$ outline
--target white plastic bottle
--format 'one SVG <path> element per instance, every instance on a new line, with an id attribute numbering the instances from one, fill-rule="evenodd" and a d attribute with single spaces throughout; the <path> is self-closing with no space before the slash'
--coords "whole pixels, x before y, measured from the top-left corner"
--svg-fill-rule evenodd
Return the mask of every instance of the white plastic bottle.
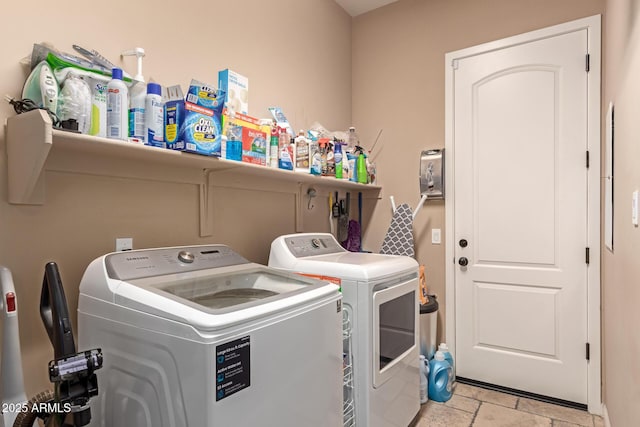
<path id="1" fill-rule="evenodd" d="M 128 89 L 122 79 L 123 73 L 121 68 L 112 68 L 112 79 L 107 85 L 107 138 L 127 140 L 128 136 Z"/>
<path id="2" fill-rule="evenodd" d="M 145 103 L 147 91 L 144 77 L 142 73 L 142 59 L 145 55 L 144 48 L 136 48 L 122 52 L 122 56 L 135 56 L 137 59 L 137 74 L 133 77 L 134 83 L 129 92 L 129 138 L 137 140 L 134 142 L 145 142 L 146 131 L 145 126 Z"/>
<path id="3" fill-rule="evenodd" d="M 355 126 L 354 128 L 353 126 L 349 128 L 347 147 L 346 151 L 349 152 L 353 153 L 356 147 L 360 145 L 359 139 Z"/>
<path id="4" fill-rule="evenodd" d="M 420 382 L 420 403 L 423 404 L 428 401 L 428 365 L 424 355 L 419 355 Z"/>
<path id="5" fill-rule="evenodd" d="M 148 83 L 147 88 L 147 92 L 145 106 L 145 144 L 163 148 L 166 147 L 164 140 L 164 115 L 161 91 L 162 90 L 160 85 L 156 83 Z"/>

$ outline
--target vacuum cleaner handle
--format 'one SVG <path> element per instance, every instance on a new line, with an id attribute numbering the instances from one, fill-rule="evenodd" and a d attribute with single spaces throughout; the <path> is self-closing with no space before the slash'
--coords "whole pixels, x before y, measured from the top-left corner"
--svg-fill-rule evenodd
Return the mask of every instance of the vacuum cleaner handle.
<path id="1" fill-rule="evenodd" d="M 46 330 L 54 349 L 54 359 L 58 359 L 77 354 L 72 331 L 72 325 L 70 320 L 66 298 L 56 262 L 48 262 L 45 267 L 40 304 L 40 314 Z"/>

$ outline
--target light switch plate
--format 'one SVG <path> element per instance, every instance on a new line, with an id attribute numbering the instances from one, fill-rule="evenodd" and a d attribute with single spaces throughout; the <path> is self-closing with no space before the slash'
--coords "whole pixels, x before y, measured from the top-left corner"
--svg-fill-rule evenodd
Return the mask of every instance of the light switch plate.
<path id="1" fill-rule="evenodd" d="M 441 229 L 432 229 L 432 244 L 441 244 Z"/>

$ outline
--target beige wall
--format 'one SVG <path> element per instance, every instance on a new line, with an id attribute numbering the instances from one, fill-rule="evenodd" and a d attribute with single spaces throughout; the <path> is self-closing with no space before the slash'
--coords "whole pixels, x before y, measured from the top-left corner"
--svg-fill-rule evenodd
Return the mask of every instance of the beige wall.
<path id="1" fill-rule="evenodd" d="M 587 16 L 604 13 L 604 0 L 531 1 L 521 0 L 403 0 L 354 19 L 352 36 L 353 54 L 353 122 L 360 129 L 366 145 L 383 127 L 383 136 L 375 150 L 380 152 L 377 162 L 380 179 L 383 186 L 382 199 L 376 206 L 365 237 L 367 246 L 377 248 L 383 238 L 391 216 L 389 196 L 393 195 L 397 203 L 405 202 L 414 207 L 419 199 L 418 167 L 421 149 L 444 148 L 444 55 L 448 52 Z M 445 239 L 444 203 L 433 201 L 417 217 L 414 225 L 418 261 L 426 266 L 428 287 L 439 296 L 439 335 L 444 338 L 445 300 L 444 245 L 431 245 L 431 229 L 438 228 L 443 231 L 443 243 Z"/>
<path id="2" fill-rule="evenodd" d="M 74 43 L 97 50 L 134 73 L 135 61 L 129 57 L 123 64 L 119 58 L 120 51 L 138 46 L 145 47 L 144 76 L 166 85 L 181 84 L 185 90 L 191 78 L 217 84 L 217 71 L 228 67 L 250 77 L 250 114 L 259 117 L 268 117 L 267 106 L 280 105 L 284 110 L 295 128 L 307 127 L 315 120 L 330 129 L 347 129 L 351 120 L 351 18 L 332 0 L 242 0 L 230 2 L 190 1 L 132 1 L 116 0 L 98 7 L 76 0 L 57 8 L 42 0 L 27 2 L 4 2 L 2 8 L 3 23 L 0 29 L 3 59 L 0 63 L 0 94 L 19 95 L 26 75 L 17 62 L 31 52 L 32 43 L 45 40 L 70 53 Z M 294 232 L 294 186 L 275 185 L 276 191 L 251 191 L 251 184 L 235 188 L 234 180 L 214 188 L 214 236 L 199 238 L 198 189 L 196 185 L 51 172 L 46 177 L 46 204 L 42 206 L 17 206 L 7 204 L 6 152 L 3 126 L 0 133 L 0 263 L 12 270 L 19 300 L 19 317 L 27 390 L 30 395 L 47 386 L 46 364 L 52 357 L 52 351 L 38 314 L 40 289 L 45 262 L 52 260 L 59 264 L 71 310 L 75 319 L 79 280 L 90 260 L 113 250 L 116 237 L 133 237 L 135 248 L 188 244 L 221 243 L 229 245 L 251 260 L 266 263 L 271 240 L 279 234 Z M 304 224 L 308 231 L 328 231 L 326 193 L 314 200 L 317 209 L 305 211 Z M 14 112 L 4 100 L 0 105 L 0 124 Z"/>
<path id="3" fill-rule="evenodd" d="M 640 88 L 640 5 L 636 0 L 608 0 L 605 24 L 605 76 L 603 103 L 613 102 L 615 107 L 614 186 L 614 252 L 603 249 L 603 352 L 605 379 L 604 384 L 604 399 L 612 426 L 637 426 L 640 419 L 640 337 L 640 311 L 637 307 L 640 302 L 640 265 L 638 255 L 640 251 L 640 230 L 631 223 L 631 204 L 632 192 L 640 189 L 640 169 L 637 164 L 640 157 L 640 146 L 638 142 L 640 109 L 639 98 Z"/>

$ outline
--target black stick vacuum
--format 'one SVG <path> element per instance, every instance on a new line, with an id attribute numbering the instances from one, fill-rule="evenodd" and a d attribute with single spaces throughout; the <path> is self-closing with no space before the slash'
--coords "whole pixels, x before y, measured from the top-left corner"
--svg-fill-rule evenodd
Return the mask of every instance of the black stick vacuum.
<path id="1" fill-rule="evenodd" d="M 56 263 L 50 261 L 45 267 L 40 304 L 40 314 L 46 330 L 54 349 L 54 358 L 48 366 L 50 380 L 54 385 L 54 393 L 41 393 L 30 400 L 16 419 L 14 426 L 32 426 L 36 417 L 43 419 L 46 427 L 78 427 L 87 425 L 91 420 L 91 413 L 89 405 L 90 398 L 98 394 L 97 378 L 94 372 L 102 367 L 102 355 L 101 348 L 82 352 L 76 352 L 71 321 L 60 275 Z"/>

